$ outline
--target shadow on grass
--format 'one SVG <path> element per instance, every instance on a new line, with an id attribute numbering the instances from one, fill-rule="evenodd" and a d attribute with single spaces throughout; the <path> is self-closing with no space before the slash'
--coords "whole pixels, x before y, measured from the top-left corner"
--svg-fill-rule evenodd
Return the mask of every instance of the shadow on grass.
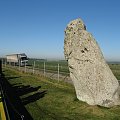
<path id="1" fill-rule="evenodd" d="M 5 77 L 6 80 L 10 80 L 20 78 L 20 76 L 18 76 L 10 77 L 12 76 L 8 77 L 9 76 Z M 4 74 L 3 75 L 4 77 Z"/>
<path id="2" fill-rule="evenodd" d="M 10 78 L 8 77 L 6 78 L 3 73 L 1 77 L 1 85 L 2 85 L 4 90 L 5 100 L 6 101 L 8 110 L 11 120 L 21 120 L 22 115 L 24 116 L 24 120 L 33 120 L 33 119 L 29 113 L 26 109 L 24 105 L 25 105 L 40 99 L 40 98 L 45 97 L 43 96 L 47 93 L 45 92 L 47 91 L 37 92 L 41 87 L 42 86 L 34 87 L 29 86 L 31 85 L 27 85 L 25 86 L 21 84 L 23 83 L 19 83 L 15 84 L 17 83 L 11 85 L 9 82 L 9 79 L 20 78 L 18 77 L 10 77 Z M 29 93 L 32 93 L 30 92 L 35 92 L 35 93 L 24 98 L 20 99 L 20 96 L 25 95 Z"/>
<path id="3" fill-rule="evenodd" d="M 34 94 L 22 99 L 23 104 L 25 105 L 38 100 L 41 98 L 43 98 L 46 93 L 46 91 L 41 91 L 43 92 L 39 92 Z"/>

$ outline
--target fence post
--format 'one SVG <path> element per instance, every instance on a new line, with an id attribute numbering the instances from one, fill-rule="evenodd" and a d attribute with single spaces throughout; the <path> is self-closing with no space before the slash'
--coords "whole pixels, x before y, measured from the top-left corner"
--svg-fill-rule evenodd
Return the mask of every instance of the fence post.
<path id="1" fill-rule="evenodd" d="M 20 70 L 20 59 L 19 61 L 19 72 Z"/>
<path id="2" fill-rule="evenodd" d="M 25 62 L 25 74 L 26 72 L 26 60 Z"/>
<path id="3" fill-rule="evenodd" d="M 6 59 L 5 61 L 5 68 L 6 66 Z"/>
<path id="4" fill-rule="evenodd" d="M 58 83 L 59 81 L 59 62 L 58 64 Z"/>
<path id="5" fill-rule="evenodd" d="M 1 61 L 1 69 L 3 66 L 3 58 Z"/>
<path id="6" fill-rule="evenodd" d="M 35 62 L 34 60 L 33 67 L 33 75 L 35 72 Z"/>
<path id="7" fill-rule="evenodd" d="M 38 63 L 38 72 L 40 72 L 40 65 Z"/>
<path id="8" fill-rule="evenodd" d="M 44 77 L 45 75 L 45 60 L 44 62 Z"/>
<path id="9" fill-rule="evenodd" d="M 2 73 L 2 61 L 0 59 L 0 76 Z"/>

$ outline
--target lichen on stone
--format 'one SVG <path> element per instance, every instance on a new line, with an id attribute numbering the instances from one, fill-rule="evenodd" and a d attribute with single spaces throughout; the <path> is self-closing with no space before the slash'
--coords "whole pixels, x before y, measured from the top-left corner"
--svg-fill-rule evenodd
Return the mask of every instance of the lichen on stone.
<path id="1" fill-rule="evenodd" d="M 83 21 L 79 18 L 78 19 L 71 21 L 67 26 L 65 30 L 64 48 L 64 52 L 66 60 L 68 60 L 68 64 L 71 78 L 75 87 L 76 94 L 78 99 L 86 102 L 91 105 L 98 105 L 106 107 L 111 107 L 115 105 L 120 105 L 120 101 L 119 94 L 120 96 L 119 84 L 117 80 L 110 69 L 105 60 L 99 46 L 97 42 L 93 37 L 91 33 L 87 32 L 86 27 L 86 26 Z"/>

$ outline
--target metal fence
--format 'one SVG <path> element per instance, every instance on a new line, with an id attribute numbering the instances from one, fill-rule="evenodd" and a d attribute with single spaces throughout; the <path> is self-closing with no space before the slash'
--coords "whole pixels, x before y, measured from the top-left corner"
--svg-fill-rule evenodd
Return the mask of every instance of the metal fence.
<path id="1" fill-rule="evenodd" d="M 9 114 L 8 111 L 8 107 L 6 103 L 6 92 L 4 88 L 2 77 L 3 77 L 2 72 L 2 62 L 0 59 L 0 110 L 1 114 L 0 112 L 1 116 L 0 118 L 3 120 L 10 120 Z"/>
<path id="2" fill-rule="evenodd" d="M 60 80 L 64 80 L 66 82 L 72 83 L 72 82 L 69 76 L 70 76 L 69 73 L 68 66 L 66 65 L 61 65 L 61 62 L 56 62 L 53 66 L 53 64 L 51 65 L 49 61 L 43 61 L 39 63 L 41 64 L 38 64 L 38 61 L 32 61 L 31 64 L 26 65 L 25 63 L 25 66 L 19 66 L 21 65 L 16 66 L 15 64 L 9 64 L 11 63 L 7 64 L 8 63 L 4 60 L 2 60 L 2 66 L 5 67 L 9 67 L 13 69 L 16 69 L 22 72 L 29 73 L 33 74 L 42 75 L 45 77 L 47 77 L 53 79 L 58 80 L 59 83 Z"/>

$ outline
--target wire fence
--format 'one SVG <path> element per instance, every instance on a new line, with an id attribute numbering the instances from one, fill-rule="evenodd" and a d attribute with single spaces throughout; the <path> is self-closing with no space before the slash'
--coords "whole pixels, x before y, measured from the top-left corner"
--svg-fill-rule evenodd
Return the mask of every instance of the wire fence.
<path id="1" fill-rule="evenodd" d="M 39 63 L 35 61 L 32 61 L 30 65 L 30 63 L 28 64 L 24 63 L 26 64 L 23 66 L 17 65 L 14 63 L 7 63 L 6 60 L 2 59 L 0 69 L 1 67 L 0 71 L 1 69 L 0 74 L 1 72 L 0 77 L 2 73 L 2 68 L 8 68 L 17 70 L 21 72 L 34 74 L 41 75 L 45 77 L 46 77 L 57 80 L 58 82 L 62 80 L 64 80 L 66 82 L 72 83 L 72 82 L 69 76 L 69 73 L 67 64 L 60 62 L 51 62 L 47 61 L 49 62 L 45 61 L 39 62 Z M 17 116 L 22 120 L 24 120 L 24 115 L 19 112 L 15 107 L 9 98 L 9 97 L 6 92 L 4 92 L 4 94 L 6 99 L 5 103 L 7 100 L 7 105 L 8 103 L 11 107 L 11 110 L 14 111 Z M 9 117 L 9 113 L 7 113 L 6 116 L 8 120 L 10 119 Z M 1 89 L 1 86 L 4 86 L 1 81 L 0 87 Z M 7 90 L 3 90 L 5 91 Z M 56 64 L 53 64 L 54 63 Z"/>
<path id="2" fill-rule="evenodd" d="M 42 76 L 47 77 L 53 79 L 58 80 L 59 83 L 60 80 L 64 80 L 66 82 L 72 83 L 72 82 L 69 76 L 70 76 L 69 73 L 68 66 L 66 61 L 40 61 L 36 60 L 38 61 L 33 60 L 23 66 L 17 65 L 14 63 L 8 63 L 4 60 L 2 60 L 2 66 L 5 67 L 9 67 L 15 69 L 16 69 L 22 72 L 35 74 L 40 75 L 44 75 Z"/>

